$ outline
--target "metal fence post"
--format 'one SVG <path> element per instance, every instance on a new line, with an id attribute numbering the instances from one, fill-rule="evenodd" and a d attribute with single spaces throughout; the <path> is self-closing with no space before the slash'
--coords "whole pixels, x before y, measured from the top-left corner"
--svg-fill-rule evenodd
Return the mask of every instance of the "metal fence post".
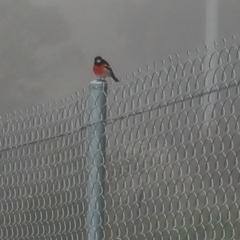
<path id="1" fill-rule="evenodd" d="M 87 225 L 87 240 L 103 240 L 103 221 L 104 217 L 103 213 L 104 207 L 104 183 L 103 185 L 105 174 L 105 150 L 106 146 L 105 127 L 106 114 L 107 90 L 108 84 L 104 81 L 99 81 L 95 80 L 90 83 L 89 115 L 90 125 L 88 129 L 88 140 L 89 148 L 87 160 L 88 162 L 89 179 L 88 180 L 88 200 Z"/>

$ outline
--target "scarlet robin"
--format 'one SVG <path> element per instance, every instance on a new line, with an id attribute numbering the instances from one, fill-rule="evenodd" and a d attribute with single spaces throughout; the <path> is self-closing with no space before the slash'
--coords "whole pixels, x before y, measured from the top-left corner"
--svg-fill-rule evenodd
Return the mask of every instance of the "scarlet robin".
<path id="1" fill-rule="evenodd" d="M 106 79 L 104 78 L 109 77 L 111 77 L 115 82 L 119 82 L 119 81 L 116 77 L 111 67 L 108 62 L 101 57 L 102 56 L 96 56 L 94 60 L 93 70 L 94 74 L 100 78 Z"/>

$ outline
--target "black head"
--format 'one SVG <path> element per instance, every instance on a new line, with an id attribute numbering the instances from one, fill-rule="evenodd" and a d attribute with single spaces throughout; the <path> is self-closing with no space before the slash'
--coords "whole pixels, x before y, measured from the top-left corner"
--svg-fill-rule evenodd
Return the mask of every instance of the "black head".
<path id="1" fill-rule="evenodd" d="M 94 63 L 97 64 L 101 64 L 103 59 L 102 58 L 101 56 L 97 56 L 96 58 L 95 56 Z"/>

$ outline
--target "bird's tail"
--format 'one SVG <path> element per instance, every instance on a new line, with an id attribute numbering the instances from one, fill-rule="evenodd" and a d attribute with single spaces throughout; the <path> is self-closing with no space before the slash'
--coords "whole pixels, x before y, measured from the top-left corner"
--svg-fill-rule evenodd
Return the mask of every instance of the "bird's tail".
<path id="1" fill-rule="evenodd" d="M 115 82 L 119 82 L 119 79 L 117 78 L 116 77 L 111 69 L 111 77 Z"/>

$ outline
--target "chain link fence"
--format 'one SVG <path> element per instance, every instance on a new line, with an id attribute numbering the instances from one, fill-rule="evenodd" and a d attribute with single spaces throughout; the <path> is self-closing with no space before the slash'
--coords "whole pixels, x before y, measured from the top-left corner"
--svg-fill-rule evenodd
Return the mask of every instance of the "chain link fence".
<path id="1" fill-rule="evenodd" d="M 214 53 L 198 50 L 192 55 L 188 52 L 186 59 L 180 59 L 178 54 L 167 63 L 163 62 L 161 67 L 156 64 L 134 74 L 123 83 L 107 86 L 106 82 L 96 81 L 91 83 L 90 93 L 76 94 L 70 98 L 17 113 L 9 114 L 1 119 L 0 128 L 0 166 L 1 214 L 0 239 L 5 240 L 78 240 L 98 240 L 102 239 L 121 240 L 169 239 L 174 240 L 193 239 L 240 240 L 240 234 L 240 99 L 240 47 L 235 40 L 229 45 L 225 40 L 222 46 L 215 45 Z"/>

